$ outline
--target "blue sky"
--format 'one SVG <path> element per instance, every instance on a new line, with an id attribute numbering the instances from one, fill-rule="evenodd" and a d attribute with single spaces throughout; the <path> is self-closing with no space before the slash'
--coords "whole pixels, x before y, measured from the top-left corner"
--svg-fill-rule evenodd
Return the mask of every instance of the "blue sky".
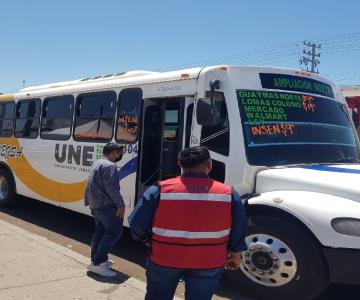
<path id="1" fill-rule="evenodd" d="M 205 1 L 199 0 L 165 1 L 161 0 L 145 1 L 134 0 L 130 1 L 111 0 L 95 1 L 71 0 L 54 1 L 48 0 L 7 0 L 0 3 L 0 92 L 11 92 L 22 88 L 22 80 L 26 80 L 26 86 L 81 78 L 93 75 L 104 74 L 129 70 L 166 70 L 175 66 L 203 64 L 203 63 L 230 62 L 234 64 L 244 64 L 251 63 L 299 68 L 298 61 L 301 55 L 301 40 L 320 40 L 323 44 L 319 68 L 320 73 L 340 84 L 360 84 L 360 28 L 359 24 L 360 0 L 339 1 L 335 0 L 304 0 L 300 1 L 282 0 L 239 0 Z M 215 58 L 226 57 L 221 60 Z"/>

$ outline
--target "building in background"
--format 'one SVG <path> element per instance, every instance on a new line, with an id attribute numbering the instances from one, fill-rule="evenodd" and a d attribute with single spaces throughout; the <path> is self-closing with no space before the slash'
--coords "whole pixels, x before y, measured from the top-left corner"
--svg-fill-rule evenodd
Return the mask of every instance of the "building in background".
<path id="1" fill-rule="evenodd" d="M 351 86 L 342 86 L 341 90 L 348 104 L 348 106 L 352 113 L 352 117 L 359 137 L 360 137 L 360 85 L 355 85 Z"/>

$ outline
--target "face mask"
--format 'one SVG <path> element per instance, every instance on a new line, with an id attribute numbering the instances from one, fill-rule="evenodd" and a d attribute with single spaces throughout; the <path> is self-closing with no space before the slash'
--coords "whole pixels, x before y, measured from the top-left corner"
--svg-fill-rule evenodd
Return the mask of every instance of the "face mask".
<path id="1" fill-rule="evenodd" d="M 115 163 L 120 161 L 121 160 L 123 155 L 121 154 L 119 157 L 115 158 Z"/>

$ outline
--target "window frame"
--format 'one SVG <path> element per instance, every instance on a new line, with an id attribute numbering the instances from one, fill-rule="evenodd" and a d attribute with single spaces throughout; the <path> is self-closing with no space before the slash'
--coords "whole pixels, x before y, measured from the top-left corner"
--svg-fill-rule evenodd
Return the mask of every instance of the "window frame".
<path id="1" fill-rule="evenodd" d="M 225 93 L 222 91 L 217 91 L 214 93 L 222 94 L 223 100 L 225 106 L 226 112 L 226 118 L 228 131 L 228 147 L 226 152 L 220 152 L 211 148 L 207 145 L 205 145 L 201 143 L 202 137 L 203 127 L 211 127 L 208 125 L 203 125 L 199 123 L 198 118 L 198 103 L 200 102 L 197 102 L 196 107 L 196 120 L 197 124 L 201 127 L 200 134 L 200 138 L 199 145 L 207 147 L 209 150 L 220 155 L 227 157 L 229 157 L 230 153 L 231 136 L 230 123 L 230 116 L 228 106 L 228 102 L 227 104 Z M 206 96 L 212 92 L 210 91 L 205 91 L 206 97 L 198 99 L 198 100 L 206 98 L 209 98 Z M 215 126 L 217 125 L 212 125 Z"/>
<path id="2" fill-rule="evenodd" d="M 40 138 L 44 140 L 48 140 L 67 141 L 71 139 L 72 134 L 75 121 L 74 119 L 75 109 L 75 98 L 73 94 L 68 94 L 64 95 L 60 95 L 52 96 L 44 98 L 42 102 L 41 112 L 40 127 L 39 125 L 40 133 Z M 72 106 L 73 104 L 71 120 L 70 131 L 68 137 L 65 139 L 48 138 L 44 138 L 42 135 L 42 123 L 44 116 L 43 112 L 45 107 L 48 102 L 55 99 L 55 98 L 68 97 L 70 96 L 72 99 Z M 58 101 L 60 100 L 56 100 L 54 101 Z"/>
<path id="3" fill-rule="evenodd" d="M 32 98 L 30 99 L 21 99 L 16 102 L 15 113 L 15 121 L 14 119 L 15 124 L 13 132 L 15 137 L 17 138 L 26 139 L 37 139 L 39 136 L 40 122 L 42 110 L 42 102 L 41 98 Z M 16 135 L 16 131 L 17 115 L 18 107 L 19 107 L 21 103 L 32 102 L 32 101 L 41 103 L 40 104 L 40 110 L 38 118 L 38 124 L 37 133 L 35 137 L 19 137 Z M 28 117 L 27 119 L 29 119 Z M 34 117 L 33 119 L 35 119 Z"/>
<path id="4" fill-rule="evenodd" d="M 191 142 L 191 135 L 192 131 L 193 117 L 194 113 L 195 105 L 194 103 L 191 103 L 187 106 L 186 111 L 186 118 L 184 126 L 185 128 L 185 148 L 187 148 L 190 146 Z"/>
<path id="5" fill-rule="evenodd" d="M 115 115 L 117 107 L 116 106 L 118 101 L 117 100 L 117 93 L 113 90 L 100 90 L 102 91 L 97 91 L 91 92 L 81 93 L 76 96 L 76 98 L 74 106 L 73 121 L 72 136 L 73 140 L 79 142 L 84 142 L 88 143 L 90 142 L 95 143 L 99 143 L 104 144 L 110 142 L 114 137 L 114 129 Z M 112 114 L 112 125 L 111 136 L 109 139 L 105 140 L 83 139 L 77 139 L 75 136 L 76 125 L 77 111 L 79 103 L 79 99 L 82 97 L 90 95 L 100 95 L 102 94 L 111 94 L 116 97 L 114 97 L 114 106 Z"/>
<path id="6" fill-rule="evenodd" d="M 117 110 L 116 117 L 115 122 L 116 120 L 115 133 L 115 141 L 122 144 L 131 145 L 136 144 L 139 140 L 139 139 L 141 132 L 142 119 L 143 99 L 143 92 L 141 88 L 137 87 L 130 87 L 132 88 L 127 88 L 123 89 L 119 92 L 116 110 Z M 128 91 L 126 90 L 136 90 L 140 91 L 140 102 L 138 108 L 138 112 L 137 116 L 138 118 L 138 122 L 137 124 L 138 128 L 136 134 L 136 138 L 135 140 L 131 142 L 120 139 L 118 139 L 117 134 L 119 125 L 118 122 L 120 108 L 121 102 L 121 95 L 124 91 Z"/>
<path id="7" fill-rule="evenodd" d="M 13 107 L 12 124 L 12 128 L 11 133 L 10 135 L 2 135 L 1 133 L 2 129 L 0 129 L 0 138 L 8 138 L 13 136 L 14 134 L 15 124 L 16 114 L 15 116 L 16 108 L 16 102 L 14 101 L 3 101 L 5 102 L 1 102 L 0 105 L 4 105 L 11 104 L 11 102 L 14 106 Z M 6 118 L 5 120 L 7 120 Z"/>

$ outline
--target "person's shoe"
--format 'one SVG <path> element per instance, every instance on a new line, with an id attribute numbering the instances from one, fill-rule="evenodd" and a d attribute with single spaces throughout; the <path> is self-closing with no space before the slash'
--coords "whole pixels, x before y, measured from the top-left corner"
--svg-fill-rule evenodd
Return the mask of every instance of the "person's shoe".
<path id="1" fill-rule="evenodd" d="M 103 263 L 104 264 L 109 267 L 110 267 L 115 263 L 111 260 L 109 260 Z M 94 263 L 92 262 L 91 262 L 92 264 Z"/>
<path id="2" fill-rule="evenodd" d="M 92 263 L 89 265 L 88 265 L 87 269 L 91 272 L 99 275 L 105 277 L 115 277 L 116 275 L 116 273 L 110 270 L 108 266 L 107 267 L 106 262 L 99 265 L 95 265 Z"/>
<path id="3" fill-rule="evenodd" d="M 111 267 L 114 263 L 113 261 L 109 260 L 103 263 L 103 264 L 107 266 L 107 267 Z"/>

